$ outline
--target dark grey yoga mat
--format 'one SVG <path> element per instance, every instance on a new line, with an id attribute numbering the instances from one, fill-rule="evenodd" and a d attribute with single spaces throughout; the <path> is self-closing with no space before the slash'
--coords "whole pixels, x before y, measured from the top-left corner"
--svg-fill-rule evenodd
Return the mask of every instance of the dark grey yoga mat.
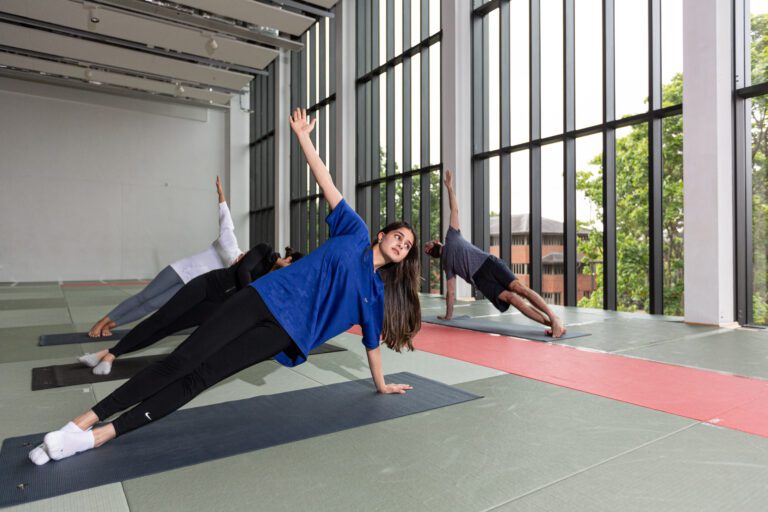
<path id="1" fill-rule="evenodd" d="M 535 341 L 556 341 L 550 336 L 546 335 L 544 326 L 538 327 L 533 326 L 517 325 L 510 323 L 494 321 L 490 321 L 482 318 L 474 318 L 464 315 L 455 316 L 450 320 L 441 320 L 434 316 L 427 316 L 422 319 L 424 322 L 476 331 L 503 335 Z M 589 333 L 572 332 L 569 328 L 564 336 L 556 339 L 560 340 L 580 337 L 589 335 Z"/>
<path id="2" fill-rule="evenodd" d="M 54 334 L 46 334 L 39 336 L 38 346 L 46 346 L 95 342 L 104 341 L 118 341 L 131 330 L 129 329 L 118 329 L 112 331 L 112 336 L 104 337 L 92 338 L 88 336 L 87 332 L 81 332 Z M 191 328 L 174 333 L 174 335 L 189 335 L 195 330 Z"/>
<path id="3" fill-rule="evenodd" d="M 130 378 L 148 365 L 163 359 L 167 355 L 154 355 L 150 356 L 128 357 L 117 361 L 109 375 L 94 375 L 92 369 L 80 363 L 76 363 L 35 368 L 32 369 L 32 380 L 31 387 L 32 391 L 68 386 L 126 379 Z M 315 355 L 343 351 L 347 349 L 328 343 L 326 343 L 312 350 L 310 355 Z"/>
<path id="4" fill-rule="evenodd" d="M 15 505 L 152 474 L 340 431 L 473 400 L 481 397 L 450 386 L 408 373 L 398 373 L 387 377 L 388 382 L 411 384 L 414 388 L 403 395 L 377 395 L 370 379 L 359 380 L 264 396 L 178 411 L 159 421 L 115 440 L 98 449 L 88 451 L 60 461 L 52 461 L 42 466 L 35 466 L 27 458 L 28 452 L 42 441 L 44 433 L 5 439 L 0 450 L 0 507 Z"/>
<path id="5" fill-rule="evenodd" d="M 76 343 L 90 343 L 96 341 L 119 341 L 132 330 L 129 329 L 116 329 L 112 332 L 112 336 L 102 336 L 99 338 L 91 338 L 87 332 L 67 332 L 60 334 L 40 334 L 40 340 L 36 343 L 40 347 L 51 345 L 70 345 Z M 195 329 L 183 329 L 185 330 L 174 333 L 173 336 L 186 336 L 192 334 Z"/>

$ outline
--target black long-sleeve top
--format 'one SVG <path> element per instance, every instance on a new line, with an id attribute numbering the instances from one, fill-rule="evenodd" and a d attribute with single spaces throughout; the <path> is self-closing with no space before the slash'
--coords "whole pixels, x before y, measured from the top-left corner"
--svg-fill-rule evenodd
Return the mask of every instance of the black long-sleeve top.
<path id="1" fill-rule="evenodd" d="M 231 293 L 241 289 L 269 272 L 279 257 L 279 254 L 274 252 L 271 246 L 265 243 L 260 243 L 252 248 L 235 264 L 227 268 L 211 271 L 205 276 L 210 280 L 214 282 L 222 293 Z"/>

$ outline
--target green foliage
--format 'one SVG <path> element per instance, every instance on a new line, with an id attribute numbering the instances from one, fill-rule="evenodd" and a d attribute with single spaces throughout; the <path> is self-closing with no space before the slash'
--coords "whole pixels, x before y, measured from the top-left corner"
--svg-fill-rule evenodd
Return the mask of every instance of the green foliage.
<path id="1" fill-rule="evenodd" d="M 441 174 L 438 169 L 429 173 L 430 216 L 430 239 L 443 237 L 440 231 L 441 219 L 440 215 L 441 181 Z M 386 183 L 380 185 L 380 211 L 381 227 L 393 221 L 405 218 L 403 198 L 403 179 L 396 179 L 395 184 L 395 217 L 388 220 L 386 211 L 387 197 Z M 411 223 L 415 231 L 416 239 L 416 249 L 419 250 L 427 240 L 421 240 L 421 225 L 420 221 L 421 199 L 421 178 L 419 174 L 411 177 L 412 185 L 411 210 Z M 439 260 L 430 259 L 429 280 L 429 290 L 435 293 L 440 293 L 441 275 Z M 386 176 L 386 150 L 380 146 L 379 153 L 380 176 Z M 395 174 L 400 172 L 399 165 L 395 161 Z M 421 167 L 417 164 L 412 166 L 411 170 L 417 170 Z"/>
<path id="2" fill-rule="evenodd" d="M 752 191 L 753 295 L 753 324 L 768 324 L 768 167 L 766 163 L 768 156 L 768 122 L 766 118 L 768 111 L 768 97 L 762 96 L 751 99 L 752 135 Z M 768 82 L 768 14 L 751 16 L 751 40 L 752 84 Z"/>
<path id="3" fill-rule="evenodd" d="M 630 133 L 616 140 L 616 236 L 617 258 L 617 306 L 620 311 L 648 311 L 650 306 L 649 287 L 649 233 L 648 125 L 644 123 L 632 127 Z M 664 314 L 677 315 L 683 314 L 683 257 L 682 120 L 680 115 L 664 119 L 662 126 L 663 190 L 664 278 Z M 603 234 L 591 224 L 580 222 L 577 229 L 589 230 L 587 240 L 578 240 L 583 272 L 595 274 L 597 288 L 590 297 L 581 299 L 578 305 L 584 307 L 603 307 Z M 602 154 L 590 161 L 590 166 L 598 166 L 601 170 L 596 173 L 586 170 L 577 170 L 577 188 L 598 207 L 598 221 L 604 222 L 603 201 Z M 663 97 L 674 104 L 682 102 L 682 75 L 678 74 L 663 89 Z"/>

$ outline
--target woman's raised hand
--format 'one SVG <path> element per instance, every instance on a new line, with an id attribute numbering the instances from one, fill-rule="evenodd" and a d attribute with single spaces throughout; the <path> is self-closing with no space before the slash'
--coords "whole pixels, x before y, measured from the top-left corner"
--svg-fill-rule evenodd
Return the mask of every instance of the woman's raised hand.
<path id="1" fill-rule="evenodd" d="M 294 132 L 297 136 L 308 135 L 314 128 L 316 122 L 316 118 L 309 120 L 306 113 L 306 109 L 297 108 L 289 118 L 290 125 Z"/>

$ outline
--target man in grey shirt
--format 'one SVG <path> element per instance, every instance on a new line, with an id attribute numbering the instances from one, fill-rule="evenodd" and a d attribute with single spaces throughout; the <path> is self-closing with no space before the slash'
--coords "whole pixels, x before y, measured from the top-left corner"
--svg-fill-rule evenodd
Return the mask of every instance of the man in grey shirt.
<path id="1" fill-rule="evenodd" d="M 498 309 L 504 313 L 511 304 L 527 317 L 548 327 L 547 333 L 558 339 L 567 331 L 561 321 L 537 293 L 519 281 L 504 263 L 496 257 L 476 247 L 462 237 L 459 226 L 457 201 L 452 183 L 452 171 L 446 169 L 444 182 L 448 193 L 451 213 L 449 229 L 446 234 L 444 244 L 437 240 L 428 241 L 425 245 L 425 252 L 435 258 L 441 258 L 441 266 L 446 275 L 447 283 L 446 306 L 446 314 L 438 318 L 449 320 L 452 318 L 455 299 L 456 274 L 480 290 L 487 299 Z"/>

